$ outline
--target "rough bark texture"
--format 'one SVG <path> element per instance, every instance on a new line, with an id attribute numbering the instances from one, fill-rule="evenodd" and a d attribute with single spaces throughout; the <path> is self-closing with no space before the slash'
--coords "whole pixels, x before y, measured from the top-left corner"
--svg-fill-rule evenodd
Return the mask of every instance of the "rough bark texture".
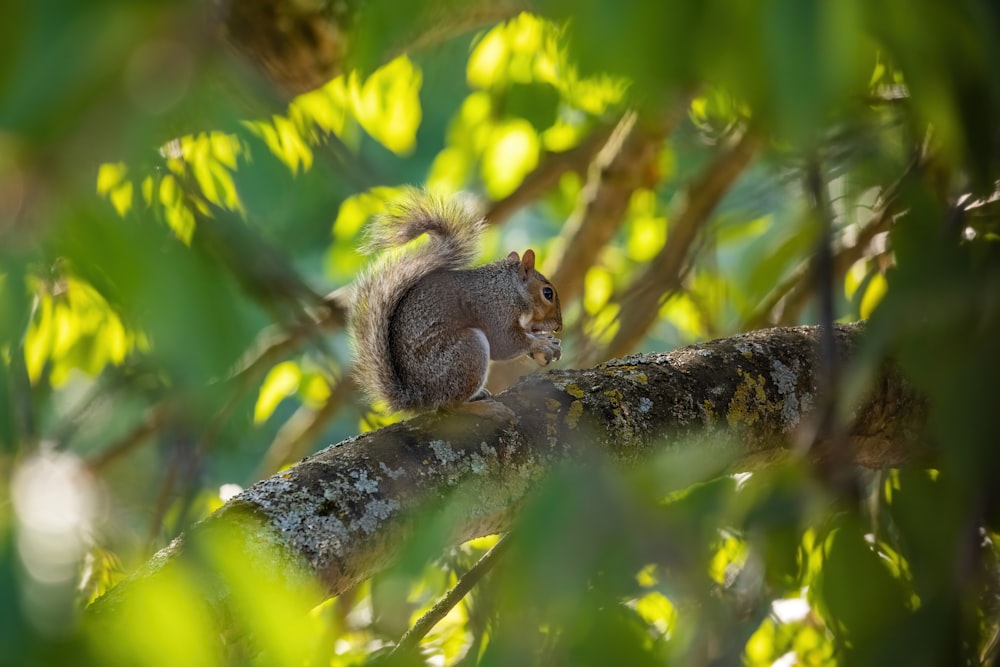
<path id="1" fill-rule="evenodd" d="M 517 424 L 500 424 L 466 413 L 426 415 L 333 445 L 286 471 L 257 483 L 196 528 L 195 532 L 252 515 L 262 520 L 258 535 L 247 537 L 246 544 L 278 544 L 290 563 L 305 562 L 307 572 L 318 575 L 328 595 L 336 595 L 387 566 L 418 527 L 416 519 L 445 506 L 462 509 L 453 514 L 452 536 L 455 542 L 508 529 L 522 497 L 555 465 L 580 459 L 595 447 L 628 464 L 668 449 L 725 453 L 726 469 L 751 470 L 788 454 L 816 404 L 818 329 L 812 326 L 763 330 L 660 354 L 635 355 L 590 369 L 557 371 L 531 376 L 498 399 L 520 416 Z M 869 392 L 854 404 L 848 431 L 853 461 L 871 467 L 897 466 L 926 451 L 920 439 L 925 412 L 924 403 L 890 365 L 875 377 Z M 837 326 L 836 335 L 844 361 L 855 359 L 863 329 L 861 323 Z M 811 454 L 824 459 L 833 445 L 820 436 Z M 156 562 L 182 551 L 179 541 Z"/>

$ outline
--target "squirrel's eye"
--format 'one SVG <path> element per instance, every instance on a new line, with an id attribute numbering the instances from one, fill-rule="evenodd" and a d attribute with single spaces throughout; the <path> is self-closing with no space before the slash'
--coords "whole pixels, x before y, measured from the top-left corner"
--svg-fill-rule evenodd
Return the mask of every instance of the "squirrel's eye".
<path id="1" fill-rule="evenodd" d="M 554 296 L 554 292 L 552 288 L 548 286 L 542 287 L 542 294 L 544 298 L 548 301 L 552 301 Z"/>

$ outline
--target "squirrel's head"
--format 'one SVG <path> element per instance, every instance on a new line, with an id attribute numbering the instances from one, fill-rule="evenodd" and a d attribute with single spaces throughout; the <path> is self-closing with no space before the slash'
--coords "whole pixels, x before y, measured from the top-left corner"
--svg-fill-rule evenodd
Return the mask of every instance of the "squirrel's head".
<path id="1" fill-rule="evenodd" d="M 519 263 L 520 275 L 532 304 L 531 320 L 525 325 L 525 329 L 533 333 L 555 333 L 561 331 L 562 325 L 560 302 L 555 288 L 548 279 L 535 269 L 535 252 L 528 248 L 521 257 L 517 252 L 509 253 L 508 258 Z"/>

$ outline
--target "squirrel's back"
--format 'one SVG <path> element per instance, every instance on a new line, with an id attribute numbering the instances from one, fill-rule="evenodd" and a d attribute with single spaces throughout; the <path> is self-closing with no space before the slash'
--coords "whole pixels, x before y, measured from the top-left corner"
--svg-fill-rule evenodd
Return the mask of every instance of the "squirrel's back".
<path id="1" fill-rule="evenodd" d="M 371 397 L 384 399 L 393 410 L 406 408 L 410 400 L 408 387 L 401 382 L 393 366 L 390 351 L 390 323 L 401 299 L 420 279 L 434 271 L 460 269 L 469 265 L 476 256 L 485 221 L 462 198 L 445 198 L 412 188 L 390 205 L 387 212 L 373 220 L 368 227 L 363 252 L 386 251 L 355 280 L 348 322 L 355 353 L 355 371 L 360 385 Z M 426 243 L 410 248 L 397 248 L 424 234 L 430 236 Z"/>

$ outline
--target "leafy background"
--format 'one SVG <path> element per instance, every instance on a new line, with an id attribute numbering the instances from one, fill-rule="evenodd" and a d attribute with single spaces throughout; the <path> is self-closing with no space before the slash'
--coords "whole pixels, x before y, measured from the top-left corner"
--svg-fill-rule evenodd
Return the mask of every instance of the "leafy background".
<path id="1" fill-rule="evenodd" d="M 997 9 L 989 2 L 819 1 L 624 3 L 543 1 L 524 14 L 500 3 L 485 20 L 456 3 L 302 3 L 324 21 L 345 20 L 346 57 L 317 85 L 299 84 L 293 96 L 253 49 L 226 47 L 220 17 L 199 3 L 96 0 L 88 3 L 14 2 L 0 25 L 0 660 L 10 664 L 357 664 L 377 660 L 435 664 L 992 664 L 997 658 L 996 448 L 995 377 L 1000 376 L 996 196 L 1000 86 Z M 362 403 L 349 379 L 350 357 L 338 292 L 367 261 L 355 251 L 363 224 L 405 183 L 478 194 L 492 223 L 483 258 L 533 246 L 564 296 L 566 366 L 583 366 L 638 350 L 661 350 L 762 326 L 871 318 L 865 362 L 847 376 L 861 385 L 890 353 L 928 398 L 934 461 L 902 470 L 848 470 L 845 482 L 798 460 L 735 476 L 703 478 L 704 460 L 673 455 L 629 471 L 598 459 L 558 473 L 536 492 L 506 552 L 480 585 L 410 653 L 386 657 L 407 627 L 496 541 L 492 537 L 449 548 L 435 517 L 394 569 L 302 615 L 295 591 L 275 581 L 248 580 L 246 565 L 227 558 L 228 534 L 206 547 L 196 568 L 134 598 L 107 623 L 90 623 L 83 611 L 90 602 L 234 492 L 332 442 L 397 419 Z M 234 619 L 214 619 L 199 602 L 207 570 L 236 591 Z M 527 369 L 515 366 L 497 374 L 501 386 Z"/>

